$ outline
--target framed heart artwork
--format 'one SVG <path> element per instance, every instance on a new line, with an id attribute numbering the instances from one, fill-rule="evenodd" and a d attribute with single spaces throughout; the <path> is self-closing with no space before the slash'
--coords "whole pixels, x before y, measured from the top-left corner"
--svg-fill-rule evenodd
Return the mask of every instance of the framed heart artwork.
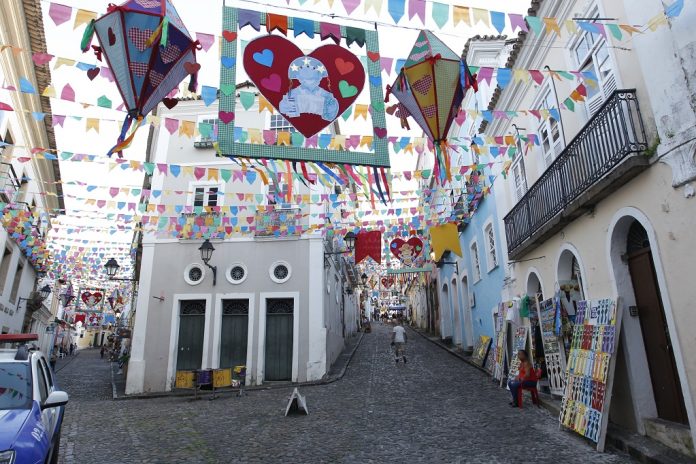
<path id="1" fill-rule="evenodd" d="M 423 250 L 423 243 L 421 239 L 417 237 L 412 237 L 407 240 L 397 238 L 391 241 L 390 246 L 390 252 L 407 267 L 413 267 L 417 258 L 420 256 Z"/>
<path id="2" fill-rule="evenodd" d="M 100 289 L 83 289 L 80 293 L 80 299 L 86 311 L 99 311 L 104 300 L 104 291 Z"/>
<path id="3" fill-rule="evenodd" d="M 269 19 L 265 13 L 225 6 L 223 10 L 223 31 L 221 69 L 221 88 L 232 89 L 248 78 L 257 89 L 260 107 L 262 98 L 273 109 L 272 113 L 281 115 L 296 131 L 278 131 L 270 142 L 265 136 L 273 131 L 271 127 L 241 127 L 251 117 L 242 116 L 244 111 L 259 112 L 244 105 L 238 105 L 238 91 L 220 91 L 218 134 L 218 149 L 221 156 L 275 159 L 369 166 L 377 168 L 390 167 L 377 32 L 304 19 L 287 18 L 287 37 L 270 26 L 272 33 L 247 40 L 247 29 L 239 30 L 241 26 L 250 25 L 257 30 Z M 373 132 L 368 143 L 363 143 L 364 137 L 354 144 L 349 135 L 339 139 L 333 126 L 334 121 L 359 104 L 371 110 L 364 116 L 372 122 Z M 252 137 L 252 130 L 265 137 Z M 356 31 L 361 40 L 355 41 L 353 35 Z M 348 49 L 343 42 L 355 44 Z M 237 72 L 241 63 L 244 72 Z M 293 40 L 289 39 L 296 28 Z M 254 16 L 253 24 L 248 21 Z"/>

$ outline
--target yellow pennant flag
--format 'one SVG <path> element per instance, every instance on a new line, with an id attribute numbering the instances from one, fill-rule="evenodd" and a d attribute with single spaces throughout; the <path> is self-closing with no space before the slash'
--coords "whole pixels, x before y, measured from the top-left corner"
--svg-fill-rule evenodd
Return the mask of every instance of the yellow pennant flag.
<path id="1" fill-rule="evenodd" d="M 261 95 L 259 95 L 259 113 L 263 112 L 265 108 L 266 109 L 272 114 L 274 113 L 274 109 L 273 107 L 267 99 Z"/>
<path id="2" fill-rule="evenodd" d="M 663 13 L 665 12 L 660 12 L 655 16 L 648 21 L 647 26 L 648 26 L 650 30 L 654 32 L 659 26 L 668 24 L 667 16 Z"/>
<path id="3" fill-rule="evenodd" d="M 470 11 L 469 7 L 454 5 L 453 8 L 453 23 L 456 27 L 460 22 L 464 22 L 467 26 L 471 26 Z"/>
<path id="4" fill-rule="evenodd" d="M 578 32 L 578 28 L 576 22 L 571 19 L 567 19 L 566 21 L 565 19 L 565 27 L 567 31 L 570 35 L 572 35 Z"/>
<path id="5" fill-rule="evenodd" d="M 193 174 L 193 170 L 194 170 L 193 166 L 182 166 L 182 172 L 184 176 L 192 176 Z"/>
<path id="6" fill-rule="evenodd" d="M 55 88 L 51 85 L 50 85 L 46 87 L 42 93 L 42 96 L 47 97 L 56 97 L 56 92 Z"/>
<path id="7" fill-rule="evenodd" d="M 182 120 L 179 127 L 178 135 L 181 136 L 185 136 L 189 138 L 193 138 L 194 134 L 195 125 L 193 121 L 190 121 Z"/>
<path id="8" fill-rule="evenodd" d="M 95 20 L 97 16 L 96 12 L 89 11 L 80 9 L 78 9 L 75 17 L 73 29 L 77 29 L 80 25 L 89 23 L 91 20 Z"/>
<path id="9" fill-rule="evenodd" d="M 373 136 L 362 136 L 361 139 L 360 143 L 360 147 L 368 147 L 372 145 L 373 141 Z"/>
<path id="10" fill-rule="evenodd" d="M 368 105 L 362 104 L 356 104 L 354 107 L 354 112 L 353 116 L 354 120 L 361 116 L 363 117 L 363 119 L 367 120 L 368 114 Z"/>
<path id="11" fill-rule="evenodd" d="M 161 120 L 159 116 L 154 116 L 156 115 L 149 114 L 146 118 L 146 122 L 154 127 L 159 127 L 160 125 Z"/>
<path id="12" fill-rule="evenodd" d="M 254 144 L 263 144 L 263 141 L 260 130 L 256 128 L 249 128 L 248 131 L 248 137 L 249 143 Z"/>
<path id="13" fill-rule="evenodd" d="M 560 38 L 561 32 L 560 27 L 556 19 L 557 18 L 549 17 L 542 18 L 547 31 L 547 32 L 551 33 L 552 32 L 556 32 Z"/>
<path id="14" fill-rule="evenodd" d="M 475 26 L 479 22 L 483 22 L 485 26 L 490 26 L 490 14 L 488 10 L 476 8 L 472 8 L 474 23 Z"/>
<path id="15" fill-rule="evenodd" d="M 523 82 L 525 83 L 529 82 L 530 77 L 529 72 L 525 69 L 517 69 L 517 68 L 513 70 L 513 82 Z"/>
<path id="16" fill-rule="evenodd" d="M 69 66 L 74 66 L 76 62 L 75 60 L 70 59 L 61 57 L 57 57 L 56 61 L 54 64 L 54 69 L 58 69 L 60 67 L 64 65 Z"/>
<path id="17" fill-rule="evenodd" d="M 620 29 L 621 29 L 625 31 L 630 35 L 632 35 L 634 33 L 642 33 L 640 30 L 630 25 L 626 24 L 621 24 L 619 25 Z"/>
<path id="18" fill-rule="evenodd" d="M 367 13 L 371 7 L 372 8 L 373 8 L 375 12 L 379 15 L 381 12 L 383 1 L 381 0 L 365 0 L 364 5 L 364 12 Z"/>
<path id="19" fill-rule="evenodd" d="M 93 129 L 95 132 L 99 133 L 99 126 L 100 124 L 99 119 L 95 118 L 87 118 L 86 121 L 86 132 L 88 132 Z"/>
<path id="20" fill-rule="evenodd" d="M 218 181 L 219 169 L 215 168 L 209 168 L 207 169 L 208 177 L 207 175 L 208 180 Z"/>
<path id="21" fill-rule="evenodd" d="M 435 255 L 434 257 L 435 261 L 439 261 L 447 250 L 461 257 L 462 253 L 460 245 L 457 227 L 455 223 L 448 223 L 439 226 L 431 227 L 430 231 L 431 239 L 431 247 Z"/>
<path id="22" fill-rule="evenodd" d="M 333 146 L 334 145 L 335 149 L 345 149 L 346 137 L 345 135 L 335 135 L 332 141 Z"/>
<path id="23" fill-rule="evenodd" d="M 276 143 L 279 147 L 281 145 L 290 146 L 291 144 L 291 133 L 286 131 L 279 131 L 277 134 L 277 138 Z"/>

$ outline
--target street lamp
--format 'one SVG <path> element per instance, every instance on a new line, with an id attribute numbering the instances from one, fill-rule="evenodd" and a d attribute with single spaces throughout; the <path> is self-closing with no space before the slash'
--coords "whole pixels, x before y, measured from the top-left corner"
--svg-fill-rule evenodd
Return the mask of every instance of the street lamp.
<path id="1" fill-rule="evenodd" d="M 328 261 L 327 257 L 332 255 L 336 255 L 345 254 L 353 252 L 357 238 L 355 234 L 351 231 L 350 231 L 344 236 L 344 240 L 346 244 L 346 250 L 341 251 L 329 252 L 324 251 L 325 267 L 328 267 Z"/>
<path id="2" fill-rule="evenodd" d="M 47 299 L 51 292 L 51 289 L 48 284 L 46 284 L 40 289 L 39 293 L 42 301 L 46 299 Z"/>
<path id="3" fill-rule="evenodd" d="M 114 277 L 119 270 L 120 266 L 116 260 L 112 256 L 107 262 L 104 267 L 105 267 L 109 280 L 118 281 L 129 281 L 133 282 L 138 280 L 134 278 L 118 278 Z"/>
<path id="4" fill-rule="evenodd" d="M 205 239 L 204 243 L 199 247 L 200 255 L 201 253 L 201 258 L 206 266 L 212 270 L 213 274 L 213 286 L 217 285 L 216 284 L 216 280 L 217 268 L 218 267 L 209 265 L 209 260 L 210 260 L 215 249 L 209 239 Z"/>

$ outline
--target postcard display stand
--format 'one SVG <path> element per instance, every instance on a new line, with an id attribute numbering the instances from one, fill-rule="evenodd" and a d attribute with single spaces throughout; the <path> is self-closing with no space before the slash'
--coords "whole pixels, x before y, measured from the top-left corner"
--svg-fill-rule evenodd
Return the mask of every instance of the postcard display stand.
<path id="1" fill-rule="evenodd" d="M 537 311 L 539 315 L 539 320 L 543 343 L 544 354 L 549 382 L 549 387 L 552 394 L 562 396 L 564 391 L 566 366 L 565 351 L 563 348 L 562 341 L 555 333 L 555 318 L 556 314 L 555 310 L 554 299 L 552 298 L 543 301 L 537 304 Z"/>
<path id="2" fill-rule="evenodd" d="M 504 376 L 505 346 L 506 332 L 507 324 L 505 320 L 505 303 L 500 303 L 495 322 L 496 322 L 496 331 L 493 360 L 494 362 L 493 375 L 494 379 L 500 381 L 501 386 Z"/>
<path id="3" fill-rule="evenodd" d="M 559 420 L 562 425 L 597 443 L 598 452 L 604 450 L 616 358 L 615 354 L 618 346 L 622 312 L 617 310 L 620 304 L 610 299 L 579 301 L 567 369 L 566 385 Z"/>
<path id="4" fill-rule="evenodd" d="M 508 379 L 513 379 L 517 377 L 519 373 L 520 360 L 517 356 L 518 351 L 526 349 L 528 334 L 528 326 L 523 326 L 521 327 L 517 327 L 514 332 L 512 357 L 510 364 L 508 375 Z"/>

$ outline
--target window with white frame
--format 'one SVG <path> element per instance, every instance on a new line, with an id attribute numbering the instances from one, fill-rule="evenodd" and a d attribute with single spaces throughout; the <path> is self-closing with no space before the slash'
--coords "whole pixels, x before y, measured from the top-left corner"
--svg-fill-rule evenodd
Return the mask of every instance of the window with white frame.
<path id="1" fill-rule="evenodd" d="M 511 167 L 512 171 L 515 190 L 515 195 L 516 201 L 520 201 L 527 191 L 526 170 L 525 172 L 524 156 L 522 153 L 518 153 Z"/>
<path id="2" fill-rule="evenodd" d="M 487 268 L 489 272 L 493 269 L 498 265 L 496 250 L 495 234 L 494 233 L 493 224 L 489 223 L 484 229 L 485 239 L 486 239 L 487 259 Z"/>
<path id="3" fill-rule="evenodd" d="M 586 106 L 590 115 L 594 114 L 617 87 L 616 77 L 614 71 L 613 63 L 610 56 L 607 41 L 602 35 L 581 29 L 578 37 L 571 47 L 572 54 L 577 64 L 577 69 L 583 72 L 592 72 L 599 81 L 593 86 L 585 79 L 585 86 L 587 90 Z M 600 16 L 598 8 L 594 6 L 586 17 L 596 18 Z"/>
<path id="4" fill-rule="evenodd" d="M 221 206 L 223 202 L 223 196 L 222 189 L 220 184 L 198 185 L 194 184 L 192 188 L 193 195 L 192 200 L 192 205 L 195 207 L 203 207 L 205 206 L 210 207 Z"/>
<path id="5" fill-rule="evenodd" d="M 287 121 L 283 115 L 279 114 L 272 114 L 270 124 L 270 129 L 278 132 L 288 132 L 292 133 L 296 131 L 295 127 L 288 121 Z"/>
<path id="6" fill-rule="evenodd" d="M 545 162 L 545 166 L 548 167 L 563 149 L 563 143 L 561 135 L 559 121 L 551 115 L 548 119 L 542 118 L 538 130 L 540 146 L 542 150 Z M 537 107 L 548 110 L 553 109 L 558 110 L 558 105 L 550 84 L 547 82 L 542 88 L 538 102 Z"/>
<path id="7" fill-rule="evenodd" d="M 470 246 L 470 250 L 472 263 L 473 273 L 473 278 L 474 282 L 480 281 L 481 277 L 480 261 L 479 259 L 477 243 L 473 241 Z"/>

